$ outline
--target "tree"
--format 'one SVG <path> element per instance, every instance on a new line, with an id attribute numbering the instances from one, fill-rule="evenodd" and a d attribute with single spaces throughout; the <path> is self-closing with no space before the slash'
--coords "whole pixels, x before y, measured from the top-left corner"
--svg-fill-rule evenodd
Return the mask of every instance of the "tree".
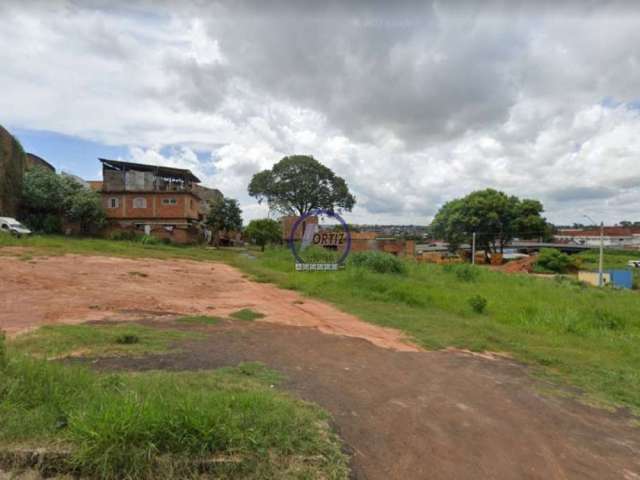
<path id="1" fill-rule="evenodd" d="M 212 201 L 209 205 L 209 211 L 205 223 L 214 230 L 216 246 L 219 242 L 219 233 L 222 231 L 240 231 L 242 228 L 242 213 L 237 200 L 229 198 L 224 198 Z"/>
<path id="2" fill-rule="evenodd" d="M 65 199 L 65 218 L 71 222 L 79 224 L 81 233 L 94 233 L 93 231 L 103 226 L 106 219 L 106 217 L 99 194 L 83 187 Z"/>
<path id="3" fill-rule="evenodd" d="M 102 226 L 105 220 L 105 213 L 102 207 L 100 195 L 69 176 L 62 176 L 43 168 L 35 167 L 25 173 L 23 181 L 22 203 L 23 213 L 26 223 L 34 229 L 48 233 L 59 233 L 61 229 L 63 220 L 79 224 L 82 233 L 88 233 Z"/>
<path id="4" fill-rule="evenodd" d="M 331 212 L 343 210 L 351 211 L 355 203 L 355 197 L 350 193 L 345 180 L 337 176 L 333 171 L 310 156 L 300 155 L 283 157 L 271 170 L 265 170 L 254 175 L 249 185 L 249 195 L 258 199 L 259 203 L 266 200 L 271 208 L 284 214 L 297 214 L 301 216 L 315 209 L 323 209 Z"/>
<path id="5" fill-rule="evenodd" d="M 465 197 L 453 200 L 445 204 L 436 215 L 430 229 L 434 235 L 448 242 L 451 250 L 457 249 L 461 243 L 471 241 L 473 232 L 476 232 L 476 244 L 479 249 L 484 249 L 486 253 L 491 252 L 502 252 L 506 244 L 516 237 L 530 238 L 535 237 L 544 237 L 548 231 L 546 220 L 542 217 L 543 207 L 539 201 L 527 199 L 522 200 L 514 196 L 509 196 L 502 192 L 492 189 L 473 192 Z"/>
<path id="6" fill-rule="evenodd" d="M 252 220 L 246 228 L 245 233 L 248 239 L 261 246 L 263 252 L 266 244 L 276 243 L 280 241 L 282 237 L 282 229 L 280 223 L 271 219 L 261 219 L 257 220 Z"/>

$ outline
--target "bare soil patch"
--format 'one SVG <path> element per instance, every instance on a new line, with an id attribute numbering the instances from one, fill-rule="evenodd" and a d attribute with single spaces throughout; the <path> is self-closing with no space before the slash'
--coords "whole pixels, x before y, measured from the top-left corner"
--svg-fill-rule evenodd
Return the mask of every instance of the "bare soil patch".
<path id="1" fill-rule="evenodd" d="M 363 339 L 324 334 L 314 329 L 272 324 L 225 321 L 210 327 L 197 327 L 207 336 L 205 341 L 189 341 L 181 353 L 136 358 L 70 359 L 88 362 L 95 368 L 107 370 L 195 370 L 231 366 L 246 361 L 258 361 L 284 373 L 288 380 L 284 386 L 300 397 L 317 403 L 331 412 L 338 430 L 351 452 L 354 478 L 371 480 L 410 479 L 613 479 L 636 480 L 640 474 L 640 431 L 633 417 L 621 411 L 614 413 L 580 404 L 572 399 L 540 395 L 540 382 L 532 379 L 525 366 L 507 359 L 485 358 L 461 352 L 401 352 L 378 347 Z"/>
<path id="2" fill-rule="evenodd" d="M 244 277 L 241 272 L 225 264 L 182 260 L 132 259 L 96 256 L 67 255 L 52 257 L 37 257 L 27 262 L 14 257 L 0 257 L 0 328 L 6 330 L 10 335 L 46 324 L 57 323 L 76 323 L 114 318 L 125 319 L 138 319 L 146 315 L 196 315 L 200 314 L 222 316 L 247 308 L 265 315 L 260 321 L 316 328 L 325 333 L 363 338 L 379 346 L 404 351 L 419 351 L 418 347 L 406 341 L 402 334 L 395 330 L 368 324 L 325 303 L 303 297 L 296 292 L 279 289 L 273 285 L 253 282 Z"/>

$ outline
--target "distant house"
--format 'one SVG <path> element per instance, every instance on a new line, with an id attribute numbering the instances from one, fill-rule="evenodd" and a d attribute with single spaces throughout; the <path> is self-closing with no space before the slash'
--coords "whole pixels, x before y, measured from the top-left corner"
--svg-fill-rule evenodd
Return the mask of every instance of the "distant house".
<path id="1" fill-rule="evenodd" d="M 177 243 L 191 243 L 197 241 L 200 234 L 198 223 L 201 218 L 201 198 L 195 191 L 195 187 L 200 181 L 190 170 L 103 159 L 99 159 L 103 167 L 103 182 L 92 181 L 88 183 L 92 189 L 100 192 L 109 224 L 108 228 L 110 232 L 121 231 L 131 231 L 173 241 Z"/>
<path id="2" fill-rule="evenodd" d="M 633 228 L 612 226 L 614 227 L 604 227 L 604 246 L 608 248 L 640 248 L 640 228 Z M 555 235 L 556 241 L 564 243 L 572 243 L 597 248 L 600 244 L 600 228 L 591 228 L 589 229 L 561 229 Z"/>

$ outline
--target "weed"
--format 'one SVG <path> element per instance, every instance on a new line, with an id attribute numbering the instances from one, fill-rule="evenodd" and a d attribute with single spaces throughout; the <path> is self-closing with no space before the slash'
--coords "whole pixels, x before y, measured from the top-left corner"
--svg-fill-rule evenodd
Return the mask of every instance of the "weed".
<path id="1" fill-rule="evenodd" d="M 465 264 L 459 265 L 451 265 L 452 269 L 455 273 L 457 279 L 464 282 L 474 282 L 479 278 L 480 270 L 476 267 L 471 265 Z"/>
<path id="2" fill-rule="evenodd" d="M 140 339 L 137 335 L 131 334 L 123 334 L 116 337 L 115 342 L 118 344 L 125 345 L 129 345 L 136 344 L 140 343 Z"/>
<path id="3" fill-rule="evenodd" d="M 404 262 L 395 256 L 387 253 L 372 251 L 368 251 L 366 252 L 359 252 L 352 254 L 349 258 L 349 263 L 353 266 L 359 267 L 378 273 L 407 274 L 407 268 Z"/>
<path id="4" fill-rule="evenodd" d="M 223 319 L 220 317 L 199 315 L 197 316 L 188 316 L 179 318 L 175 321 L 178 323 L 188 324 L 207 325 L 214 325 L 220 322 Z"/>
<path id="5" fill-rule="evenodd" d="M 7 364 L 8 359 L 7 361 L 6 341 L 6 337 L 4 331 L 0 330 L 0 371 L 4 370 Z"/>
<path id="6" fill-rule="evenodd" d="M 338 438 L 327 428 L 327 415 L 317 407 L 294 399 L 271 388 L 281 379 L 278 374 L 259 364 L 245 364 L 216 371 L 192 373 L 99 374 L 84 368 L 43 361 L 16 354 L 11 357 L 2 376 L 0 392 L 0 443 L 62 443 L 70 448 L 71 458 L 62 465 L 82 478 L 127 479 L 194 478 L 198 476 L 199 461 L 213 457 L 231 457 L 239 459 L 233 466 L 236 475 L 246 478 L 288 478 L 287 469 L 291 457 L 314 457 L 320 460 L 303 466 L 299 478 L 347 478 L 348 468 Z M 212 476 L 227 478 L 226 471 L 213 470 Z"/>
<path id="7" fill-rule="evenodd" d="M 127 275 L 140 277 L 144 278 L 148 277 L 148 274 L 142 272 L 136 271 L 131 271 L 127 273 L 129 274 Z"/>
<path id="8" fill-rule="evenodd" d="M 251 321 L 265 317 L 265 315 L 261 313 L 248 308 L 247 308 L 231 313 L 230 316 L 235 319 L 246 321 Z"/>
<path id="9" fill-rule="evenodd" d="M 474 295 L 468 299 L 468 303 L 471 307 L 474 312 L 481 314 L 485 311 L 487 304 L 487 299 L 480 295 Z"/>
<path id="10" fill-rule="evenodd" d="M 42 327 L 35 331 L 21 335 L 12 341 L 12 347 L 30 354 L 42 357 L 59 357 L 80 351 L 87 355 L 139 355 L 170 350 L 174 342 L 178 340 L 195 337 L 195 333 L 170 330 L 162 330 L 135 324 L 119 323 L 115 324 L 48 325 Z M 137 341 L 132 340 L 137 337 Z"/>
<path id="11" fill-rule="evenodd" d="M 593 323 L 594 327 L 598 329 L 611 330 L 620 330 L 624 329 L 627 323 L 625 319 L 614 314 L 603 310 L 598 309 L 594 311 L 594 316 Z"/>

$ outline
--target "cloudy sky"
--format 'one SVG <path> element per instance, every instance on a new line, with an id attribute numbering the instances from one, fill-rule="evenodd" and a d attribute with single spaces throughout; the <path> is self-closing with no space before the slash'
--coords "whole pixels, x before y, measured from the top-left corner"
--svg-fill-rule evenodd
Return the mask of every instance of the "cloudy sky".
<path id="1" fill-rule="evenodd" d="M 267 212 L 245 193 L 251 175 L 276 163 L 284 154 L 311 154 L 345 178 L 359 201 L 348 222 L 427 224 L 443 202 L 479 188 L 491 187 L 543 201 L 548 219 L 558 223 L 586 222 L 582 214 L 612 222 L 627 219 L 640 220 L 640 9 L 631 2 L 437 2 L 358 2 L 252 1 L 116 2 L 3 0 L 0 5 L 0 122 L 17 136 L 29 151 L 42 155 L 60 169 L 92 179 L 101 177 L 96 156 L 188 167 L 208 184 L 241 201 L 246 219 L 265 216 Z"/>

